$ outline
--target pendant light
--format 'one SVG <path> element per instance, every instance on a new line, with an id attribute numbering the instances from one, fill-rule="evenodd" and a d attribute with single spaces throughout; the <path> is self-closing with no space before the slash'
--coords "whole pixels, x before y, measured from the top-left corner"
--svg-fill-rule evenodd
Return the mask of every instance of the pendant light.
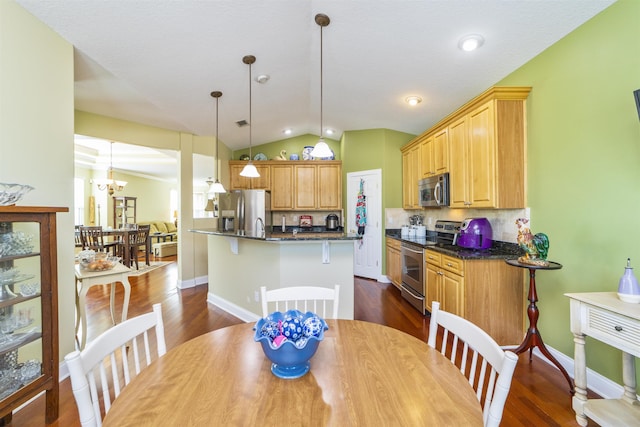
<path id="1" fill-rule="evenodd" d="M 317 14 L 315 17 L 315 21 L 320 27 L 320 138 L 314 147 L 310 154 L 312 157 L 319 158 L 330 157 L 334 154 L 324 140 L 323 133 L 323 27 L 329 26 L 330 18 L 324 14 Z"/>
<path id="2" fill-rule="evenodd" d="M 243 169 L 240 173 L 240 176 L 251 178 L 256 178 L 261 176 L 252 162 L 252 82 L 251 75 L 252 65 L 256 60 L 255 56 L 251 55 L 247 55 L 242 58 L 243 63 L 249 65 L 249 151 L 249 162 Z"/>
<path id="3" fill-rule="evenodd" d="M 219 99 L 222 95 L 222 91 L 212 91 L 211 95 L 216 101 L 216 136 L 215 165 L 216 179 L 214 183 L 210 186 L 209 193 L 226 193 L 226 191 L 222 184 L 219 181 L 219 166 L 218 147 L 219 143 L 218 130 L 218 123 Z"/>
<path id="4" fill-rule="evenodd" d="M 102 191 L 107 190 L 109 195 L 113 195 L 115 191 L 122 191 L 128 183 L 124 181 L 113 180 L 113 164 L 112 160 L 113 144 L 113 140 L 110 143 L 110 165 L 107 173 L 108 177 L 106 180 L 102 180 L 98 181 L 98 189 Z"/>

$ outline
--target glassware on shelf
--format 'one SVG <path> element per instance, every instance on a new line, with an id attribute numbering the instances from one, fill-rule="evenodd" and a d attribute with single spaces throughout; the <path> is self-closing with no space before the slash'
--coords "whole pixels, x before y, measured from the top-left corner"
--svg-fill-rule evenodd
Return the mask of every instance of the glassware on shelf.
<path id="1" fill-rule="evenodd" d="M 19 231 L 7 233 L 0 235 L 0 256 L 16 255 L 20 255 L 32 253 L 34 245 L 33 243 L 34 237 L 33 235 Z"/>

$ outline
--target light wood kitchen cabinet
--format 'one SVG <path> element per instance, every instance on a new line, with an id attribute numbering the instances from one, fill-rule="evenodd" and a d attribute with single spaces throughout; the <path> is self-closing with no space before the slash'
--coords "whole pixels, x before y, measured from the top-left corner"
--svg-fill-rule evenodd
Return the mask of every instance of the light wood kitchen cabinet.
<path id="1" fill-rule="evenodd" d="M 449 146 L 451 154 L 450 165 L 450 180 L 449 184 L 450 192 L 450 207 L 455 208 L 462 207 L 466 207 L 466 203 L 470 198 L 468 194 L 468 158 L 465 154 L 467 151 L 467 119 L 464 117 L 452 123 L 449 127 Z"/>
<path id="2" fill-rule="evenodd" d="M 333 164 L 317 164 L 317 176 L 318 182 L 316 190 L 317 196 L 317 209 L 324 210 L 330 210 L 341 209 L 342 205 L 342 182 L 341 165 Z"/>
<path id="3" fill-rule="evenodd" d="M 294 195 L 294 209 L 307 209 L 311 210 L 316 208 L 317 171 L 316 165 L 296 165 L 294 168 L 294 184 L 295 188 Z"/>
<path id="4" fill-rule="evenodd" d="M 401 257 L 400 248 L 401 244 L 399 240 L 386 237 L 386 275 L 397 288 L 401 288 Z"/>
<path id="5" fill-rule="evenodd" d="M 421 165 L 421 145 L 416 143 L 406 150 L 403 151 L 403 208 L 408 209 L 413 209 L 420 208 L 418 197 L 418 181 L 422 178 Z"/>
<path id="6" fill-rule="evenodd" d="M 432 136 L 422 141 L 420 145 L 421 159 L 420 168 L 421 166 L 421 178 L 424 178 L 435 175 L 434 143 L 434 138 Z"/>
<path id="7" fill-rule="evenodd" d="M 426 273 L 426 307 L 431 312 L 431 301 L 440 301 L 444 310 L 460 315 L 482 328 L 501 345 L 516 345 L 521 342 L 525 331 L 526 302 L 525 297 L 525 280 L 522 270 L 510 266 L 502 259 L 465 260 L 427 249 L 425 253 Z"/>
<path id="8" fill-rule="evenodd" d="M 270 172 L 271 170 L 270 165 L 260 164 L 263 162 L 253 162 L 260 176 L 256 178 L 249 178 L 240 176 L 240 173 L 248 162 L 246 161 L 229 161 L 230 179 L 230 190 L 245 189 L 261 189 L 270 190 Z"/>
<path id="9" fill-rule="evenodd" d="M 526 101 L 531 87 L 493 87 L 464 105 L 402 148 L 403 162 L 403 208 L 408 209 L 417 208 L 417 183 L 412 183 L 413 177 L 410 173 L 415 166 L 410 151 L 421 141 L 429 142 L 432 147 L 423 146 L 421 161 L 432 163 L 421 166 L 421 177 L 425 172 L 437 174 L 450 171 L 450 208 L 496 208 L 507 209 L 524 208 L 526 203 L 525 185 L 526 161 Z"/>
<path id="10" fill-rule="evenodd" d="M 294 185 L 293 171 L 294 167 L 293 165 L 281 165 L 275 165 L 271 166 L 271 210 L 289 210 L 294 208 L 294 199 L 293 195 Z"/>
<path id="11" fill-rule="evenodd" d="M 247 161 L 229 161 L 231 190 L 240 189 L 265 189 L 271 191 L 271 208 L 276 211 L 287 210 L 338 210 L 342 208 L 342 174 L 341 161 L 269 161 L 253 162 L 262 177 L 249 179 L 238 175 Z"/>
<path id="12" fill-rule="evenodd" d="M 431 303 L 434 301 L 439 301 L 443 310 L 450 312 L 459 316 L 464 317 L 464 263 L 462 260 L 445 255 L 432 251 L 425 251 L 426 273 L 426 297 L 429 301 L 425 301 L 428 310 L 431 311 Z"/>
<path id="13" fill-rule="evenodd" d="M 440 174 L 445 173 L 449 171 L 449 159 L 448 152 L 449 154 L 448 137 L 448 129 L 446 128 L 437 132 L 434 136 L 434 165 L 436 174 Z"/>
<path id="14" fill-rule="evenodd" d="M 451 208 L 525 208 L 525 178 L 526 152 L 525 101 L 529 90 L 523 90 L 513 93 L 501 93 L 497 87 L 494 98 L 473 106 L 463 116 L 449 125 Z"/>
<path id="15" fill-rule="evenodd" d="M 4 339 L 0 344 L 0 368 L 4 378 L 0 385 L 0 425 L 10 425 L 13 410 L 41 393 L 45 391 L 45 420 L 48 425 L 58 419 L 59 405 L 59 347 L 58 324 L 58 283 L 56 229 L 56 213 L 68 212 L 68 208 L 55 207 L 0 206 L 0 239 L 5 245 L 5 251 L 0 253 L 0 272 L 5 272 L 0 288 L 0 314 Z"/>

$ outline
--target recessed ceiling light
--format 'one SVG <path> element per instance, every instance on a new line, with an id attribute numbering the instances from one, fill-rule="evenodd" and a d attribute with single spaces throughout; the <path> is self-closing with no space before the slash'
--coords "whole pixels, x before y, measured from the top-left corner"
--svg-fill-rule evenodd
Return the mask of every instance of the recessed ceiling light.
<path id="1" fill-rule="evenodd" d="M 472 34 L 462 37 L 459 42 L 458 46 L 461 50 L 469 52 L 474 50 L 482 46 L 484 42 L 484 38 L 480 35 L 476 34 Z"/>
<path id="2" fill-rule="evenodd" d="M 293 130 L 292 132 L 292 129 L 288 128 L 286 130 L 285 128 L 282 132 L 286 135 L 288 135 L 292 134 Z"/>
<path id="3" fill-rule="evenodd" d="M 409 96 L 405 98 L 405 102 L 409 104 L 411 106 L 415 106 L 422 102 L 422 98 L 418 96 Z"/>
<path id="4" fill-rule="evenodd" d="M 334 130 L 330 129 L 326 129 L 325 132 L 326 134 L 331 135 L 334 133 Z"/>
<path id="5" fill-rule="evenodd" d="M 263 84 L 267 82 L 270 78 L 270 76 L 268 75 L 263 74 L 255 77 L 255 81 L 261 84 Z"/>

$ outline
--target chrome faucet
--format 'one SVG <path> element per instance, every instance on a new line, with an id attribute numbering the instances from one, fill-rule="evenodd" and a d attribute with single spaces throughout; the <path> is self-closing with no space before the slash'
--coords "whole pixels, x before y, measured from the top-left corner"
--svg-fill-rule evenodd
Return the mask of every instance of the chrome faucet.
<path id="1" fill-rule="evenodd" d="M 256 234 L 257 234 L 258 228 L 258 223 L 259 223 L 261 227 L 261 231 L 259 235 L 255 236 L 257 237 L 264 238 L 265 236 L 265 226 L 263 221 L 262 218 L 258 217 L 256 220 L 255 226 L 256 230 Z"/>

